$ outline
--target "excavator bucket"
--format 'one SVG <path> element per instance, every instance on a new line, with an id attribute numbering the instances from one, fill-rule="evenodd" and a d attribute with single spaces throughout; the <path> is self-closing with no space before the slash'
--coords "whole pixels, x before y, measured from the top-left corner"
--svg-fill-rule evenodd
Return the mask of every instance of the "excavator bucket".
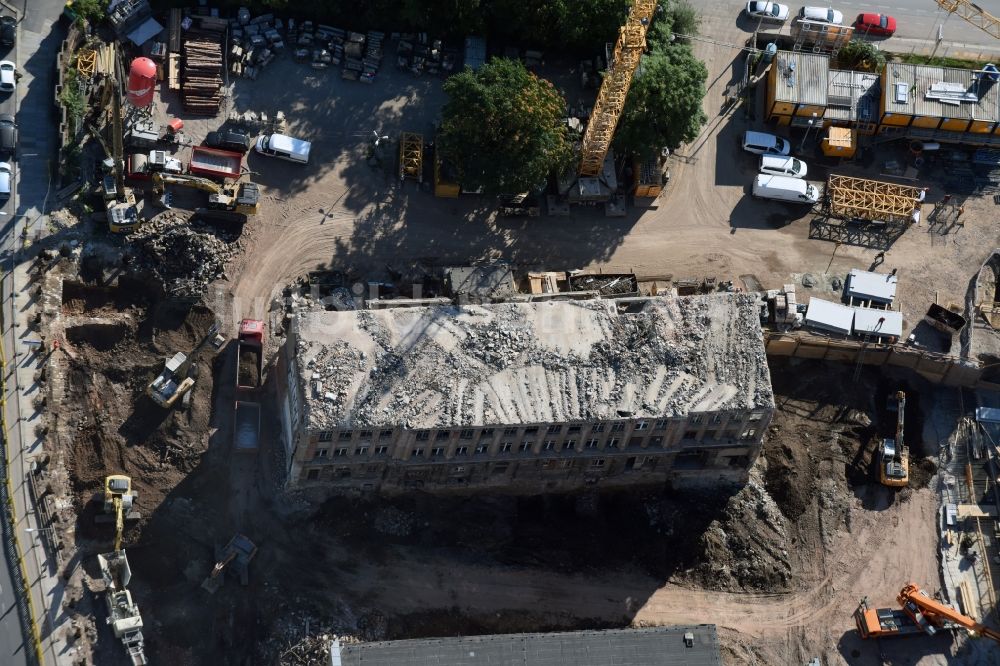
<path id="1" fill-rule="evenodd" d="M 256 555 L 257 547 L 249 538 L 241 534 L 236 534 L 224 547 L 216 549 L 216 562 L 211 573 L 202 583 L 201 587 L 213 595 L 224 583 L 224 573 L 227 569 L 239 576 L 241 585 L 246 586 L 249 581 L 249 564 Z"/>

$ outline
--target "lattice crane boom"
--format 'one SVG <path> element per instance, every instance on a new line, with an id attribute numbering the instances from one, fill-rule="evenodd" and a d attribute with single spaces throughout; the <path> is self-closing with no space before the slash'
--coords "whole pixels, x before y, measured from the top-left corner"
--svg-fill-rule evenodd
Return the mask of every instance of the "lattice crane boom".
<path id="1" fill-rule="evenodd" d="M 936 0 L 939 7 L 950 13 L 956 14 L 969 23 L 988 33 L 994 37 L 1000 40 L 1000 19 L 990 14 L 977 5 L 967 0 Z"/>
<path id="2" fill-rule="evenodd" d="M 657 4 L 657 0 L 634 0 L 626 24 L 620 29 L 613 56 L 603 81 L 584 136 L 581 151 L 580 175 L 588 177 L 597 176 L 601 170 L 624 106 L 627 94 L 646 43 L 645 38 Z"/>

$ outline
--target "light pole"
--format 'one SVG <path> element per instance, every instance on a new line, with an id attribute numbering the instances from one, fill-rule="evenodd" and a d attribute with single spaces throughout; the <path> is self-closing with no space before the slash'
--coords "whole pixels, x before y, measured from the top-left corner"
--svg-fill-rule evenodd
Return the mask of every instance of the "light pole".
<path id="1" fill-rule="evenodd" d="M 813 112 L 812 117 L 808 122 L 808 126 L 804 135 L 801 141 L 798 149 L 800 152 L 803 150 L 810 131 L 817 122 L 817 113 Z"/>

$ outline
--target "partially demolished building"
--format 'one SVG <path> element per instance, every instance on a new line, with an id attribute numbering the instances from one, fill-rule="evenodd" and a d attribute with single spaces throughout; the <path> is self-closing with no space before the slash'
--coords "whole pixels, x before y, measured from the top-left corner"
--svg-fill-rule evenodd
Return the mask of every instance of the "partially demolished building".
<path id="1" fill-rule="evenodd" d="M 485 488 L 515 492 L 571 490 L 582 486 L 668 481 L 676 485 L 742 483 L 757 456 L 774 407 L 756 298 L 731 293 L 688 297 L 645 297 L 615 300 L 524 302 L 301 313 L 293 320 L 277 372 L 290 484 L 396 492 L 411 488 L 430 490 Z"/>

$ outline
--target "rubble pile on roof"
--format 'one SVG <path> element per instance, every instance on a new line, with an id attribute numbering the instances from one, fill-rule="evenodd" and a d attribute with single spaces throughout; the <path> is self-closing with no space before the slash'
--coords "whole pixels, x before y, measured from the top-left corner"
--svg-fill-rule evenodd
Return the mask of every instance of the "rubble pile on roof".
<path id="1" fill-rule="evenodd" d="M 602 300 L 401 308 L 372 311 L 308 312 L 299 314 L 295 322 L 297 362 L 310 429 L 396 425 L 413 428 L 552 422 L 683 415 L 687 412 L 770 407 L 773 401 L 756 300 L 741 293 L 678 298 L 651 297 L 621 314 L 613 301 Z"/>
<path id="2" fill-rule="evenodd" d="M 142 226 L 130 238 L 137 252 L 142 268 L 148 268 L 160 283 L 167 294 L 181 298 L 198 298 L 203 294 L 209 283 L 223 276 L 226 264 L 240 249 L 237 233 L 224 231 L 209 225 L 188 222 L 182 215 L 165 214 Z"/>

